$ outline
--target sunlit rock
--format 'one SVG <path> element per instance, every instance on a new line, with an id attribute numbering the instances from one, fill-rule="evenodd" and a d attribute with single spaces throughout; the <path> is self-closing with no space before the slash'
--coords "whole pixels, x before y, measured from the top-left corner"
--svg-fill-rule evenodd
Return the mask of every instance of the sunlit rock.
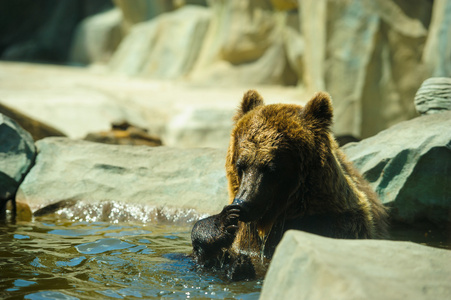
<path id="1" fill-rule="evenodd" d="M 156 17 L 163 13 L 172 11 L 175 8 L 174 1 L 162 0 L 135 0 L 131 2 L 127 0 L 113 0 L 114 5 L 119 8 L 123 17 L 123 25 L 124 31 L 127 31 L 135 24 L 147 21 Z"/>
<path id="2" fill-rule="evenodd" d="M 299 231 L 291 231 L 286 234 L 277 248 L 265 279 L 260 299 L 307 299 L 311 300 L 336 299 L 356 300 L 361 299 L 449 299 L 451 295 L 451 270 L 448 263 L 451 259 L 451 251 L 424 246 L 408 242 L 403 242 L 372 240 L 347 240 L 326 238 Z"/>
<path id="3" fill-rule="evenodd" d="M 63 207 L 74 206 L 80 202 L 92 205 L 110 202 L 127 204 L 129 208 L 134 205 L 138 207 L 175 208 L 188 211 L 193 208 L 201 214 L 211 214 L 220 210 L 227 202 L 227 186 L 224 167 L 225 161 L 225 150 L 205 149 L 181 149 L 162 147 L 108 145 L 83 141 L 76 141 L 64 138 L 47 138 L 37 142 L 38 155 L 35 164 L 21 185 L 17 194 L 17 200 L 29 203 L 33 212 L 47 207 L 47 211 L 51 212 Z"/>
<path id="4" fill-rule="evenodd" d="M 447 0 L 436 0 L 434 3 L 428 37 L 425 45 L 422 57 L 422 61 L 427 65 L 428 69 L 432 76 L 441 77 L 451 77 L 451 26 L 449 26 L 451 19 L 451 2 Z"/>
<path id="5" fill-rule="evenodd" d="M 409 223 L 414 223 L 420 221 L 427 221 L 440 225 L 451 224 L 451 218 L 451 112 L 444 112 L 435 114 L 422 116 L 396 125 L 358 143 L 347 144 L 342 148 L 348 157 L 370 183 L 385 204 L 391 207 L 390 212 L 394 220 Z"/>
<path id="6" fill-rule="evenodd" d="M 427 25 L 432 9 L 431 2 L 417 2 L 415 7 L 405 1 L 378 0 L 374 1 L 326 1 L 308 0 L 299 2 L 300 25 L 304 40 L 304 85 L 312 92 L 325 89 L 330 93 L 334 101 L 334 112 L 335 118 L 334 133 L 341 135 L 351 135 L 361 138 L 370 136 L 396 123 L 411 118 L 416 115 L 412 100 L 420 84 L 428 75 L 420 61 L 422 51 L 427 35 Z"/>
<path id="7" fill-rule="evenodd" d="M 75 33 L 73 39 L 69 56 L 69 60 L 71 63 L 86 64 L 107 62 L 117 47 L 122 37 L 121 27 L 122 15 L 119 9 L 112 9 L 105 12 L 86 18 L 78 25 Z"/>
<path id="8" fill-rule="evenodd" d="M 168 124 L 165 131 L 164 138 L 166 144 L 171 146 L 184 147 L 209 147 L 226 149 L 230 139 L 230 134 L 232 127 L 232 118 L 234 111 L 232 108 L 226 109 L 220 109 L 212 107 L 191 107 L 174 116 Z"/>
<path id="9" fill-rule="evenodd" d="M 233 1 L 210 1 L 210 7 L 212 18 L 200 54 L 193 71 L 190 75 L 190 79 L 197 83 L 226 85 L 237 84 L 297 84 L 298 76 L 292 71 L 298 67 L 291 68 L 287 59 L 285 47 L 285 27 L 287 26 L 289 17 L 287 13 L 274 11 L 273 6 L 267 1 L 231 0 Z M 303 49 L 298 49 L 301 54 Z"/>
<path id="10" fill-rule="evenodd" d="M 156 18 L 146 22 L 139 23 L 132 27 L 130 32 L 121 43 L 109 63 L 109 68 L 115 73 L 130 75 L 144 75 L 164 79 L 171 79 L 183 77 L 190 72 L 199 54 L 210 19 L 210 14 L 209 10 L 201 6 L 186 6 L 171 13 L 164 14 Z"/>

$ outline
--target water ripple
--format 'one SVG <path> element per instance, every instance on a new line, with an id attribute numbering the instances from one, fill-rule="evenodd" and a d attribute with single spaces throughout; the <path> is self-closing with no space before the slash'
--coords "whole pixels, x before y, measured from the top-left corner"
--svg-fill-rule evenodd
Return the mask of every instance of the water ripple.
<path id="1" fill-rule="evenodd" d="M 114 238 L 105 238 L 107 239 L 102 239 L 92 242 L 82 244 L 75 246 L 78 252 L 85 254 L 97 254 L 104 253 L 109 251 L 120 250 L 130 248 L 135 246 L 131 244 Z"/>
<path id="2" fill-rule="evenodd" d="M 115 224 L 100 221 L 90 222 L 85 220 L 69 221 L 54 214 L 31 222 L 12 225 L 0 225 L 0 299 L 132 299 L 167 298 L 174 299 L 199 298 L 228 298 L 257 299 L 261 288 L 261 282 L 255 281 L 237 283 L 228 281 L 224 276 L 198 269 L 189 254 L 192 252 L 190 233 L 192 225 L 185 223 L 181 225 L 160 223 L 148 224 L 128 222 Z"/>

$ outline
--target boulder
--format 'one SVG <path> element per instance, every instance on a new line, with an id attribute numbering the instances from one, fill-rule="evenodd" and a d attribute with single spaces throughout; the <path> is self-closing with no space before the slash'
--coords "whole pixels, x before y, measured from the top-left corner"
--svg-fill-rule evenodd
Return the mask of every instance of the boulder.
<path id="1" fill-rule="evenodd" d="M 18 125 L 15 121 L 0 113 L 0 214 L 4 209 L 4 205 L 7 200 L 13 199 L 21 181 L 34 162 L 36 150 L 35 148 L 33 139 L 30 134 Z"/>
<path id="2" fill-rule="evenodd" d="M 274 11 L 273 6 L 267 1 L 234 0 L 230 1 L 209 1 L 212 17 L 200 54 L 195 66 L 189 77 L 193 82 L 200 84 L 231 85 L 254 84 L 297 84 L 298 76 L 293 72 L 298 66 L 291 68 L 287 57 L 285 44 L 287 35 L 284 30 L 288 22 L 288 13 Z M 295 45 L 299 44 L 300 37 L 296 37 Z M 289 49 L 293 50 L 292 44 Z"/>
<path id="3" fill-rule="evenodd" d="M 209 147 L 226 149 L 230 139 L 230 135 L 233 125 L 232 118 L 235 111 L 233 108 L 226 108 L 220 109 L 213 107 L 208 107 L 190 106 L 174 116 L 168 123 L 163 136 L 166 145 L 189 148 L 192 147 Z"/>
<path id="4" fill-rule="evenodd" d="M 424 81 L 415 96 L 415 106 L 418 113 L 422 115 L 427 114 L 439 113 L 445 110 L 451 110 L 451 78 L 445 77 L 433 77 Z"/>
<path id="5" fill-rule="evenodd" d="M 180 149 L 161 147 L 110 145 L 59 138 L 47 138 L 37 142 L 38 155 L 35 164 L 21 185 L 17 194 L 17 200 L 28 203 L 34 213 L 43 214 L 67 206 L 73 206 L 75 210 L 91 220 L 106 210 L 113 213 L 118 204 L 123 211 L 141 210 L 147 207 L 159 209 L 172 209 L 180 212 L 194 210 L 200 215 L 218 213 L 227 202 L 227 183 L 225 173 L 225 150 L 203 149 Z M 71 215 L 72 220 L 81 216 Z M 92 215 L 86 216 L 89 210 Z"/>
<path id="6" fill-rule="evenodd" d="M 77 27 L 73 39 L 69 55 L 69 61 L 73 63 L 85 65 L 93 63 L 106 63 L 116 49 L 122 37 L 122 34 L 120 26 L 122 21 L 122 15 L 119 9 L 115 8 L 84 19 Z"/>
<path id="7" fill-rule="evenodd" d="M 109 130 L 113 122 L 126 120 L 141 127 L 147 128 L 148 124 L 143 116 L 145 110 L 130 103 L 129 99 L 125 97 L 121 98 L 117 94 L 111 92 L 109 86 L 116 84 L 114 78 L 108 77 L 111 81 L 105 88 L 99 87 L 104 81 L 83 69 L 61 67 L 20 64 L 4 64 L 0 69 L 0 98 L 1 103 L 37 121 L 48 125 L 62 134 L 72 138 L 83 138 L 90 132 Z"/>
<path id="8" fill-rule="evenodd" d="M 114 4 L 119 8 L 123 17 L 123 27 L 126 32 L 135 24 L 147 21 L 154 18 L 163 13 L 171 11 L 175 8 L 174 1 L 160 0 L 136 0 L 132 2 L 125 0 L 113 0 Z"/>
<path id="9" fill-rule="evenodd" d="M 451 2 L 446 0 L 436 0 L 433 5 L 432 18 L 430 22 L 428 38 L 424 47 L 422 58 L 422 62 L 428 66 L 428 70 L 432 76 L 441 77 L 451 77 L 451 25 L 450 27 L 451 19 Z"/>
<path id="10" fill-rule="evenodd" d="M 372 186 L 384 203 L 391 207 L 390 212 L 394 220 L 410 224 L 420 221 L 429 221 L 438 225 L 451 224 L 451 161 L 451 112 L 443 112 L 438 114 L 426 115 L 400 123 L 358 143 L 347 144 L 342 148 L 347 156 L 362 173 Z"/>
<path id="11" fill-rule="evenodd" d="M 232 127 L 232 116 L 244 93 L 249 87 L 236 86 L 230 87 L 213 86 L 209 87 L 192 85 L 186 83 L 133 77 L 129 78 L 110 74 L 99 74 L 92 69 L 19 63 L 0 62 L 0 102 L 36 120 L 56 128 L 71 138 L 83 138 L 90 133 L 109 131 L 113 122 L 124 121 L 148 131 L 148 135 L 160 137 L 164 145 L 175 147 L 212 147 L 224 149 L 228 146 L 230 131 Z M 266 103 L 303 103 L 311 97 L 296 87 L 274 86 L 254 86 L 264 97 Z"/>
<path id="12" fill-rule="evenodd" d="M 131 28 L 130 32 L 124 39 L 110 61 L 109 67 L 114 73 L 130 75 L 144 75 L 164 79 L 173 79 L 182 77 L 189 73 L 198 57 L 201 46 L 210 21 L 210 15 L 209 10 L 201 6 L 190 6 L 188 5 L 173 12 L 164 14 L 152 20 L 135 25 Z"/>
<path id="13" fill-rule="evenodd" d="M 451 295 L 451 270 L 448 265 L 451 260 L 451 250 L 438 249 L 408 242 L 403 242 L 372 240 L 348 240 L 327 238 L 299 231 L 288 231 L 283 238 L 276 250 L 264 282 L 260 299 L 307 299 L 311 300 L 334 299 L 370 299 L 374 300 L 381 299 L 449 299 Z"/>
<path id="14" fill-rule="evenodd" d="M 311 93 L 318 90 L 327 90 L 334 99 L 335 117 L 334 132 L 339 135 L 350 135 L 360 138 L 366 138 L 396 123 L 414 117 L 416 113 L 412 101 L 418 87 L 427 75 L 420 61 L 423 47 L 427 36 L 427 26 L 433 5 L 428 1 L 418 2 L 414 6 L 408 1 L 379 0 L 371 1 L 324 1 L 308 0 L 299 2 L 301 32 L 305 38 L 304 59 L 304 83 Z"/>

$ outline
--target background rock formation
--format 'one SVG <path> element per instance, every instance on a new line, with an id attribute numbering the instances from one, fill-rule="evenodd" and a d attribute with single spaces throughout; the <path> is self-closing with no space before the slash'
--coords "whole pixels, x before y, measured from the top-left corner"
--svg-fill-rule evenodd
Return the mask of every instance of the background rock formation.
<path id="1" fill-rule="evenodd" d="M 296 86 L 309 94 L 318 90 L 327 90 L 333 96 L 336 118 L 334 130 L 337 135 L 351 135 L 361 138 L 370 136 L 396 123 L 417 116 L 412 100 L 422 81 L 431 76 L 451 77 L 451 6 L 447 0 L 430 1 L 386 0 L 337 0 L 307 0 L 299 1 L 279 0 L 267 1 L 261 0 L 159 1 L 146 0 L 132 1 L 96 2 L 97 6 L 82 0 L 76 0 L 52 7 L 42 7 L 39 21 L 28 20 L 40 24 L 32 35 L 12 36 L 11 30 L 20 14 L 32 15 L 32 9 L 24 11 L 5 1 L 3 10 L 17 14 L 3 19 L 6 35 L 2 35 L 0 54 L 3 59 L 30 60 L 43 60 L 100 66 L 106 72 L 160 79 L 183 80 L 193 84 L 207 86 L 252 86 L 264 84 L 278 84 Z M 42 49 L 52 44 L 52 55 L 36 54 L 24 49 Z M 80 13 L 70 17 L 66 16 L 75 2 Z M 65 41 L 55 39 L 64 32 Z"/>

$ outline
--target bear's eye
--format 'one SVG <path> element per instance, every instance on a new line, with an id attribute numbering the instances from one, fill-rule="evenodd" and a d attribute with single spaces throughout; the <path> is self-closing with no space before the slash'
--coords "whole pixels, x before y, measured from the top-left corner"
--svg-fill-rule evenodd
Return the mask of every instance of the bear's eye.
<path id="1" fill-rule="evenodd" d="M 236 169 L 238 173 L 238 174 L 240 177 L 246 168 L 246 166 L 244 162 L 242 161 L 237 161 L 236 165 Z"/>
<path id="2" fill-rule="evenodd" d="M 276 172 L 277 168 L 277 163 L 273 162 L 269 162 L 266 167 L 267 171 L 272 172 Z"/>

